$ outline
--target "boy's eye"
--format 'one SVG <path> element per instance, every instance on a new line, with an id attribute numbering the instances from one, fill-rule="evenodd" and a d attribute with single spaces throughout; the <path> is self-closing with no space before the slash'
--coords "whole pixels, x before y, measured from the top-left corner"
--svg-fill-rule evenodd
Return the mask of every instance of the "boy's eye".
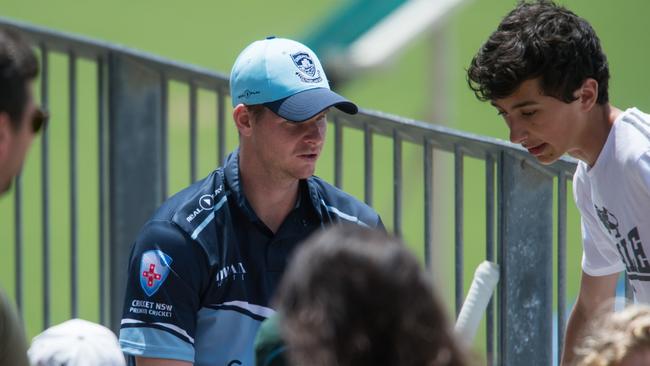
<path id="1" fill-rule="evenodd" d="M 506 114 L 506 112 L 504 111 L 497 111 L 498 116 L 505 116 Z"/>
<path id="2" fill-rule="evenodd" d="M 533 110 L 535 111 L 530 111 L 522 112 L 522 115 L 527 117 L 532 116 L 538 111 Z"/>

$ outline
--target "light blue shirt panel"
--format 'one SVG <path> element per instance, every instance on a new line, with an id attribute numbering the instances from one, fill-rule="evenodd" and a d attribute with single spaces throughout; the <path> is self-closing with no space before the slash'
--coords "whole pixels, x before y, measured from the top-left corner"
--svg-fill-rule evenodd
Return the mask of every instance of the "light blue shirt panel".
<path id="1" fill-rule="evenodd" d="M 142 357 L 170 359 L 193 362 L 195 353 L 192 345 L 180 339 L 176 336 L 166 331 L 154 328 L 142 327 L 121 328 L 119 337 L 121 349 L 125 354 Z"/>
<path id="2" fill-rule="evenodd" d="M 195 343 L 196 357 L 195 366 L 229 365 L 254 366 L 254 341 L 262 321 L 233 310 L 202 308 L 198 313 Z"/>

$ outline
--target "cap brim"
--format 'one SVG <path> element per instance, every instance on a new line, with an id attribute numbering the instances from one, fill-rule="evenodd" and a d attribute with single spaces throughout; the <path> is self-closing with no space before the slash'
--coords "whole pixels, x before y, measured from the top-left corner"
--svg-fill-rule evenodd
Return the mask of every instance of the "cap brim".
<path id="1" fill-rule="evenodd" d="M 353 103 L 336 93 L 326 88 L 316 88 L 299 92 L 291 96 L 272 102 L 264 103 L 265 106 L 281 117 L 289 121 L 298 122 L 303 122 L 312 118 L 328 108 L 335 107 L 344 112 L 350 114 L 356 114 L 359 108 Z"/>

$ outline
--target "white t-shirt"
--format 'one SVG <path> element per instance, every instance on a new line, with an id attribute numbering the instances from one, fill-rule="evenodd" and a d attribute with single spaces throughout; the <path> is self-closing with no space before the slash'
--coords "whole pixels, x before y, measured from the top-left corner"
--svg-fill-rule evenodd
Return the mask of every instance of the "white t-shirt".
<path id="1" fill-rule="evenodd" d="M 638 302 L 650 303 L 650 213 L 650 115 L 643 113 L 634 107 L 623 112 L 615 121 L 606 142 L 594 166 L 590 168 L 580 160 L 574 178 L 574 196 L 581 215 L 583 246 L 582 268 L 585 273 L 592 276 L 602 276 L 626 270 Z"/>

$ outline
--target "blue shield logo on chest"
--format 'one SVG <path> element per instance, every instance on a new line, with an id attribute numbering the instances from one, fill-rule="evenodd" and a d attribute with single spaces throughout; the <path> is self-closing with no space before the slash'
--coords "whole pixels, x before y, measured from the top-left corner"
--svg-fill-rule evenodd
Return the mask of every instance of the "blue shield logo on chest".
<path id="1" fill-rule="evenodd" d="M 316 68 L 314 63 L 309 54 L 305 52 L 300 52 L 295 54 L 291 54 L 292 59 L 294 63 L 298 68 L 302 72 L 310 77 L 314 77 L 316 74 Z"/>
<path id="2" fill-rule="evenodd" d="M 151 250 L 143 253 L 139 273 L 141 287 L 147 296 L 151 296 L 155 294 L 164 282 L 169 274 L 172 258 L 160 250 Z"/>

